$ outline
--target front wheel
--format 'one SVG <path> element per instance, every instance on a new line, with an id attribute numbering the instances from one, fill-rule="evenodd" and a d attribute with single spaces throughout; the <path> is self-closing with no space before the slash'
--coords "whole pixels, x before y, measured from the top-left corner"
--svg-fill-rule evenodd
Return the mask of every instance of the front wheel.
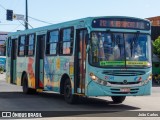
<path id="1" fill-rule="evenodd" d="M 111 96 L 111 97 L 113 101 L 113 103 L 117 103 L 115 104 L 121 103 L 125 100 L 126 96 Z"/>
<path id="2" fill-rule="evenodd" d="M 78 99 L 78 96 L 72 94 L 72 88 L 71 83 L 69 79 L 66 79 L 64 86 L 64 97 L 66 102 L 70 104 L 76 103 Z"/>

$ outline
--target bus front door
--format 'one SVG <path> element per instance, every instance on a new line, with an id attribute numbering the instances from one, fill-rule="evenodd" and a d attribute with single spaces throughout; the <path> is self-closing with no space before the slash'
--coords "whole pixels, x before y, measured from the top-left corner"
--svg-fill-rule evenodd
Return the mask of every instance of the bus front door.
<path id="1" fill-rule="evenodd" d="M 84 94 L 85 92 L 85 83 L 86 67 L 86 44 L 85 42 L 87 31 L 86 29 L 81 29 L 83 30 L 77 30 L 76 34 L 77 38 L 76 43 L 77 41 L 76 45 L 75 60 L 74 65 L 75 63 L 75 82 L 74 80 L 75 85 L 74 88 L 75 86 L 75 91 L 73 92 L 78 93 Z"/>
<path id="2" fill-rule="evenodd" d="M 11 75 L 10 81 L 11 83 L 16 84 L 16 65 L 17 53 L 16 55 L 17 51 L 17 39 L 12 39 L 11 42 L 12 42 L 11 45 L 11 52 L 10 50 L 11 54 L 11 62 L 10 66 L 11 64 L 10 69 L 10 77 Z"/>
<path id="3" fill-rule="evenodd" d="M 35 68 L 35 72 L 36 76 L 35 74 L 36 80 L 36 88 L 39 89 L 43 89 L 44 87 L 44 50 L 45 46 L 44 48 L 45 42 L 45 35 L 37 35 L 37 39 L 36 50 L 36 61 Z"/>

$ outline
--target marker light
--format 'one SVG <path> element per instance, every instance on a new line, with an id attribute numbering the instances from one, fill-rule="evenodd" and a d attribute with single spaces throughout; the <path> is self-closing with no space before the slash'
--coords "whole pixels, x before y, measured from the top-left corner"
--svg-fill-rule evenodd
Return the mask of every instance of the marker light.
<path id="1" fill-rule="evenodd" d="M 149 68 L 151 65 L 151 63 L 148 62 L 147 65 Z"/>
<path id="2" fill-rule="evenodd" d="M 152 80 L 152 75 L 150 74 L 148 78 L 148 80 Z"/>
<path id="3" fill-rule="evenodd" d="M 144 81 L 141 82 L 141 85 L 145 85 L 148 84 L 149 81 L 152 80 L 152 75 L 150 74 L 148 78 Z"/>

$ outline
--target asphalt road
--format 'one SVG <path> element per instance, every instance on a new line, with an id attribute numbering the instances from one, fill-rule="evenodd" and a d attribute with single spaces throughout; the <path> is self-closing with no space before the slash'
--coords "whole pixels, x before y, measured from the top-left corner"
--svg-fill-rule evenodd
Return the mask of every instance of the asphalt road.
<path id="1" fill-rule="evenodd" d="M 80 117 L 89 116 L 93 116 L 91 117 L 98 116 L 104 116 L 104 118 L 107 114 L 112 116 L 117 114 L 118 113 L 123 112 L 121 111 L 131 114 L 127 111 L 160 111 L 160 86 L 156 86 L 152 87 L 152 95 L 150 96 L 129 97 L 127 97 L 125 101 L 121 104 L 113 104 L 113 103 L 110 97 L 106 97 L 86 98 L 81 98 L 78 104 L 73 105 L 67 104 L 64 100 L 63 96 L 59 95 L 60 94 L 46 93 L 40 93 L 33 95 L 27 95 L 22 93 L 22 88 L 19 86 L 8 84 L 5 81 L 5 74 L 1 74 L 0 77 L 0 111 L 89 111 L 89 113 L 87 114 L 83 112 L 77 112 L 76 114 L 72 114 L 72 112 L 67 112 L 70 113 L 69 116 L 82 116 Z"/>

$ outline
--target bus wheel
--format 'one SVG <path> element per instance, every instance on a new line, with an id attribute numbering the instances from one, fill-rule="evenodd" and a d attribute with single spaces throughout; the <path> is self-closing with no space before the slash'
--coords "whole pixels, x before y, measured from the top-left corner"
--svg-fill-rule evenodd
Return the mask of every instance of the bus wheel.
<path id="1" fill-rule="evenodd" d="M 64 97 L 66 102 L 70 104 L 76 103 L 77 99 L 78 101 L 78 96 L 76 96 L 72 94 L 72 90 L 71 83 L 69 79 L 66 79 L 64 85 Z"/>
<path id="2" fill-rule="evenodd" d="M 28 85 L 28 78 L 26 74 L 23 76 L 22 82 L 23 80 L 23 93 L 27 94 L 31 94 L 36 93 L 36 90 L 34 89 L 29 88 Z"/>
<path id="3" fill-rule="evenodd" d="M 125 100 L 126 96 L 111 96 L 111 97 L 113 101 L 113 103 L 117 103 L 115 104 L 121 103 Z"/>

